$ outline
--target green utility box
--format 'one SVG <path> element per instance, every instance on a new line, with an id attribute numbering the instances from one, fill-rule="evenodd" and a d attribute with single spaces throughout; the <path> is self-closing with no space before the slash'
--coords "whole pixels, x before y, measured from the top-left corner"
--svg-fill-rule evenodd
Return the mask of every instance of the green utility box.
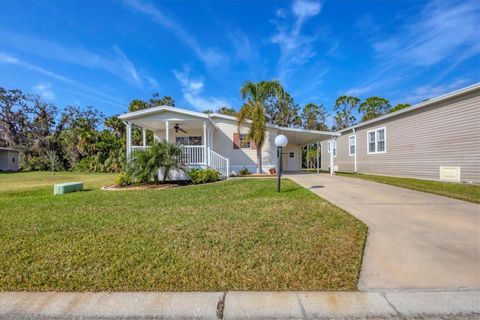
<path id="1" fill-rule="evenodd" d="M 55 184 L 54 187 L 54 195 L 59 195 L 83 190 L 83 183 L 81 182 L 68 182 L 70 183 Z"/>

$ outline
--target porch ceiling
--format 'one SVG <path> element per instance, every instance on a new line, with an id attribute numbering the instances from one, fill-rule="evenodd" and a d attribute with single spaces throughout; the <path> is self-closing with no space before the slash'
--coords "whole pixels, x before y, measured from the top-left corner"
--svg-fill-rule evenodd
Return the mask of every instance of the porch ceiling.
<path id="1" fill-rule="evenodd" d="M 310 130 L 291 128 L 282 128 L 278 128 L 279 134 L 283 134 L 288 137 L 288 142 L 293 144 L 300 145 L 306 145 L 304 144 L 312 143 L 329 139 L 333 136 L 338 136 L 339 134 L 332 132 L 326 132 L 322 131 Z"/>
<path id="2" fill-rule="evenodd" d="M 131 119 L 130 122 L 135 125 L 150 130 L 154 131 L 165 130 L 165 122 L 168 120 L 161 120 L 145 118 L 146 119 Z M 172 130 L 174 125 L 178 123 L 180 127 L 186 130 L 198 129 L 202 129 L 204 120 L 196 119 L 188 120 L 171 118 L 173 119 L 168 119 L 169 125 L 169 129 Z"/>

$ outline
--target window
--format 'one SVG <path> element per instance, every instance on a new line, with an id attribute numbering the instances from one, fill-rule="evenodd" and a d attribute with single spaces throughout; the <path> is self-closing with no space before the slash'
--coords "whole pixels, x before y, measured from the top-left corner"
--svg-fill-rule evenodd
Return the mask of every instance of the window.
<path id="1" fill-rule="evenodd" d="M 294 158 L 294 152 L 290 152 L 289 155 L 290 158 Z"/>
<path id="2" fill-rule="evenodd" d="M 386 151 L 386 129 L 384 128 L 381 128 L 373 130 L 367 132 L 368 153 L 370 154 L 379 153 L 385 153 Z"/>
<path id="3" fill-rule="evenodd" d="M 176 144 L 181 145 L 202 145 L 202 137 L 200 136 L 189 136 L 187 137 L 176 137 Z"/>
<path id="4" fill-rule="evenodd" d="M 350 137 L 349 135 L 349 155 L 352 156 L 356 154 L 356 137 L 355 135 L 351 135 Z"/>
<path id="5" fill-rule="evenodd" d="M 240 134 L 239 136 L 240 148 L 250 148 L 250 140 L 247 139 L 247 134 Z"/>

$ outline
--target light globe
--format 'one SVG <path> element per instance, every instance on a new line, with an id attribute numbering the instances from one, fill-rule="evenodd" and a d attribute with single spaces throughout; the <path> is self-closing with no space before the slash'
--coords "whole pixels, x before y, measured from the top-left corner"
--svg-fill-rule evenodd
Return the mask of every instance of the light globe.
<path id="1" fill-rule="evenodd" d="M 281 135 L 276 136 L 274 142 L 277 147 L 282 147 L 282 148 L 286 146 L 288 142 L 288 138 L 284 135 L 280 134 Z"/>

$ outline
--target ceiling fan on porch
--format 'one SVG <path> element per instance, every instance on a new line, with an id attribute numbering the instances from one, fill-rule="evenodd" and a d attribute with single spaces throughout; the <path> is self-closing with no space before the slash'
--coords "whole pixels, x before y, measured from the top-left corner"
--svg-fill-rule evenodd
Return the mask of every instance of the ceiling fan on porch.
<path id="1" fill-rule="evenodd" d="M 186 131 L 180 127 L 178 123 L 176 123 L 174 127 L 175 132 L 178 133 L 180 131 L 184 133 L 187 133 L 187 131 Z"/>

